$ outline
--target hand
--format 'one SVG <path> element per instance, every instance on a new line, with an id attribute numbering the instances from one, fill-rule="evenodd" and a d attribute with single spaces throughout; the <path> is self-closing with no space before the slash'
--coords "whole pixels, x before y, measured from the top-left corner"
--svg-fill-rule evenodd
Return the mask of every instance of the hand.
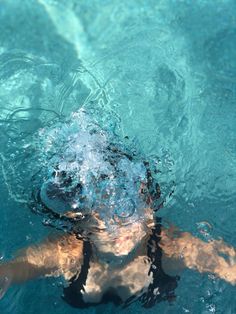
<path id="1" fill-rule="evenodd" d="M 212 243 L 218 254 L 223 257 L 227 265 L 223 267 L 219 267 L 219 275 L 220 277 L 228 282 L 233 285 L 236 285 L 236 249 L 231 246 L 223 242 L 223 240 L 214 240 Z"/>
<path id="2" fill-rule="evenodd" d="M 220 278 L 224 279 L 226 281 L 232 285 L 236 285 L 236 265 L 232 266 L 231 266 L 224 268 L 220 269 L 218 274 Z"/>

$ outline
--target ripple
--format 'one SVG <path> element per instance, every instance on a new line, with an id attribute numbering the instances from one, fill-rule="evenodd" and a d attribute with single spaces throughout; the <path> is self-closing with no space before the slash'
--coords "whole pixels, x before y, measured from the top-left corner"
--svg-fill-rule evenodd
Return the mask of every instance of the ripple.
<path id="1" fill-rule="evenodd" d="M 236 48 L 236 28 L 226 28 L 228 29 L 221 30 L 212 38 L 208 40 L 205 46 L 209 69 L 213 71 L 222 76 L 220 77 L 226 79 L 235 79 L 236 73 L 236 62 L 234 57 L 234 53 Z"/>

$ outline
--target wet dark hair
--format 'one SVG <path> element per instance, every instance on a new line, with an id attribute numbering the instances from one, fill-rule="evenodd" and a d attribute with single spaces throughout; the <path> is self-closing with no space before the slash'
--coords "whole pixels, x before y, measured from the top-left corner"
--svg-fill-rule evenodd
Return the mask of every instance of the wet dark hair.
<path id="1" fill-rule="evenodd" d="M 36 179 L 37 184 L 32 194 L 31 208 L 39 214 L 43 215 L 43 222 L 48 225 L 52 225 L 58 228 L 72 229 L 81 221 L 90 217 L 95 211 L 106 224 L 107 228 L 113 228 L 109 221 L 124 223 L 132 223 L 136 220 L 145 219 L 145 208 L 150 207 L 156 212 L 162 206 L 164 201 L 161 196 L 161 190 L 156 178 L 158 172 L 155 161 L 148 161 L 145 156 L 135 150 L 131 142 L 123 140 L 112 132 L 105 131 L 91 119 L 85 111 L 79 111 L 65 124 L 48 129 L 42 136 L 42 148 L 41 159 L 44 165 L 40 180 Z M 68 213 L 73 211 L 74 215 L 69 217 Z"/>
<path id="2" fill-rule="evenodd" d="M 40 189 L 35 189 L 32 194 L 31 210 L 39 214 L 44 216 L 43 224 L 58 228 L 59 229 L 63 229 L 69 232 L 75 232 L 75 227 L 78 234 L 78 222 L 88 220 L 91 214 L 86 214 L 70 217 L 57 211 L 44 203 L 40 194 Z M 159 210 L 163 206 L 164 200 L 161 200 L 161 191 L 160 186 L 153 176 L 153 172 L 149 161 L 143 161 L 146 171 L 146 184 L 140 188 L 140 194 L 145 203 L 155 212 Z M 112 144 L 107 147 L 107 150 L 105 160 L 107 160 L 114 168 L 118 175 L 119 171 L 115 168 L 120 159 L 126 157 L 129 161 L 133 161 L 138 156 L 134 153 L 124 151 Z M 60 198 L 65 202 L 71 199 L 76 195 L 81 194 L 82 198 L 83 185 L 80 182 L 69 191 L 60 191 L 58 188 L 52 189 L 48 193 L 51 198 L 56 197 Z M 60 171 L 58 165 L 55 168 L 58 177 L 60 177 L 62 186 L 66 188 L 71 186 L 72 178 L 65 170 Z M 100 181 L 105 180 L 110 178 L 106 174 L 102 174 L 96 179 Z M 52 175 L 54 178 L 56 174 L 55 170 Z M 80 211 L 79 207 L 74 209 Z M 83 231 L 84 230 L 80 230 L 82 235 Z"/>

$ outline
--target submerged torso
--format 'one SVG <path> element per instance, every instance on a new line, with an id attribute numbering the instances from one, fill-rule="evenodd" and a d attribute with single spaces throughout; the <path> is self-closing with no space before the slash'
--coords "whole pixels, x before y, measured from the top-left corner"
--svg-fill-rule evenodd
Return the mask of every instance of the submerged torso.
<path id="1" fill-rule="evenodd" d="M 103 303 L 112 302 L 116 304 L 125 306 L 134 300 L 139 299 L 145 307 L 150 307 L 162 300 L 167 300 L 173 296 L 177 283 L 176 277 L 169 276 L 164 273 L 161 266 L 161 250 L 158 244 L 159 239 L 160 225 L 158 225 L 151 236 L 142 240 L 138 248 L 123 261 L 119 257 L 111 262 L 99 257 L 91 244 L 85 242 L 84 253 L 84 261 L 79 276 L 72 279 L 69 287 L 64 290 L 64 299 L 74 307 L 83 307 L 92 306 L 96 304 Z"/>
<path id="2" fill-rule="evenodd" d="M 85 302 L 97 303 L 101 301 L 103 296 L 106 292 L 111 290 L 119 296 L 123 302 L 133 295 L 138 295 L 142 289 L 146 290 L 150 284 L 152 280 L 152 276 L 148 275 L 151 265 L 150 259 L 148 260 L 147 256 L 137 256 L 134 260 L 130 262 L 126 265 L 121 267 L 110 265 L 107 263 L 99 263 L 94 261 L 90 261 L 90 266 L 85 286 L 82 295 Z"/>

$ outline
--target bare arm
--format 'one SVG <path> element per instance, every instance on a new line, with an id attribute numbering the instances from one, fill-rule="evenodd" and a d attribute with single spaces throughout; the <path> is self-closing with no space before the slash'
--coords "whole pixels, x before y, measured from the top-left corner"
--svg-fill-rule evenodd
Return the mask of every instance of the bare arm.
<path id="1" fill-rule="evenodd" d="M 10 285 L 15 283 L 19 283 L 42 276 L 58 276 L 62 275 L 67 279 L 69 279 L 75 275 L 80 271 L 80 267 L 82 260 L 82 255 L 83 243 L 73 235 L 59 236 L 61 237 L 47 238 L 45 241 L 38 245 L 31 246 L 23 250 L 13 259 L 8 262 L 0 264 L 0 298 L 3 296 Z"/>
<path id="2" fill-rule="evenodd" d="M 201 273 L 211 273 L 232 284 L 236 284 L 236 250 L 222 241 L 217 241 L 205 242 L 187 232 L 179 232 L 175 235 L 167 229 L 162 229 L 160 245 L 164 254 L 163 265 L 164 271 L 170 272 L 176 265 L 181 268 L 187 268 L 196 270 Z"/>

